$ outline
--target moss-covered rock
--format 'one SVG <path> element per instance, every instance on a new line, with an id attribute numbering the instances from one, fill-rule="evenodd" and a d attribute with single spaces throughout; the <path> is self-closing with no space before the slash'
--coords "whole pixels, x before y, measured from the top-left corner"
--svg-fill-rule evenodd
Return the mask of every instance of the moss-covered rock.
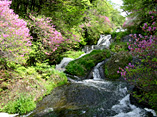
<path id="1" fill-rule="evenodd" d="M 82 77 L 86 76 L 93 67 L 98 63 L 106 59 L 107 57 L 108 59 L 111 55 L 109 50 L 93 50 L 92 52 L 84 56 L 79 59 L 72 61 L 66 66 L 66 70 L 65 72 L 69 74 L 74 75 L 81 77 Z"/>
<path id="2" fill-rule="evenodd" d="M 82 51 L 68 51 L 64 52 L 64 53 L 60 55 L 62 59 L 63 58 L 65 57 L 75 59 L 82 55 L 83 54 L 85 53 Z"/>
<path id="3" fill-rule="evenodd" d="M 120 42 L 118 43 L 112 43 L 110 46 L 111 51 L 114 52 L 124 51 L 128 51 L 128 46 L 126 42 Z"/>
<path id="4" fill-rule="evenodd" d="M 119 70 L 119 67 L 123 68 L 132 60 L 132 56 L 128 53 L 124 51 L 121 51 L 119 52 L 111 57 L 112 58 L 108 61 L 107 62 L 104 66 L 103 68 L 104 68 L 105 77 L 107 78 L 114 79 L 121 77 L 119 76 L 121 75 L 116 72 Z"/>

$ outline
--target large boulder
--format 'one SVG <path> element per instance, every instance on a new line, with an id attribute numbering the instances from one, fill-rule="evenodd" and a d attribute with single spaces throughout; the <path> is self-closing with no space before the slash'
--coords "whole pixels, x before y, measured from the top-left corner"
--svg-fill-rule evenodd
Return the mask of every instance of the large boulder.
<path id="1" fill-rule="evenodd" d="M 40 117 L 47 116 L 46 114 L 48 114 L 52 111 L 51 116 L 58 113 L 60 115 L 65 114 L 63 115 L 68 115 L 68 111 L 75 112 L 75 110 L 77 110 L 82 109 L 80 110 L 94 108 L 101 105 L 103 100 L 110 101 L 110 99 L 109 98 L 105 98 L 105 94 L 106 95 L 112 96 L 112 93 L 109 91 L 100 91 L 99 89 L 92 86 L 88 86 L 81 84 L 68 84 L 61 87 L 57 87 L 57 88 L 53 90 L 51 94 L 47 96 L 41 101 L 37 104 L 37 108 L 34 111 L 30 116 Z"/>
<path id="2" fill-rule="evenodd" d="M 93 50 L 91 53 L 87 54 L 80 58 L 70 62 L 69 63 L 66 67 L 66 68 L 65 72 L 72 75 L 79 76 L 82 80 L 85 79 L 86 79 L 86 78 L 90 72 L 94 67 L 96 64 L 100 62 L 105 60 L 105 59 L 110 57 L 111 55 L 110 56 L 110 51 L 108 50 Z"/>
<path id="3" fill-rule="evenodd" d="M 121 51 L 117 53 L 118 54 L 113 55 L 109 61 L 107 61 L 103 68 L 104 68 L 105 77 L 108 78 L 112 79 L 116 79 L 120 77 L 120 74 L 116 72 L 119 70 L 119 67 L 123 68 L 128 65 L 129 61 L 130 63 L 132 59 L 132 57 L 128 52 L 124 51 Z"/>

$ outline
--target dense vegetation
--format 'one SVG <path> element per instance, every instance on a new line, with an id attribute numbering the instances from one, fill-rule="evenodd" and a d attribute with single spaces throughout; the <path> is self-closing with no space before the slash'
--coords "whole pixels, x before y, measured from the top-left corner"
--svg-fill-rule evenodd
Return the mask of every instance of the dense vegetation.
<path id="1" fill-rule="evenodd" d="M 54 87 L 61 85 L 67 82 L 67 79 L 64 73 L 55 70 L 54 67 L 55 64 L 60 62 L 63 57 L 71 57 L 76 58 L 83 52 L 75 52 L 81 49 L 84 45 L 89 44 L 95 44 L 98 39 L 100 34 L 109 33 L 116 27 L 122 26 L 124 19 L 124 17 L 120 15 L 120 12 L 114 8 L 112 4 L 106 0 L 92 0 L 94 1 L 86 0 L 33 0 L 17 0 L 7 1 L 1 0 L 0 3 L 0 69 L 0 111 L 11 113 L 16 113 L 23 114 L 29 111 L 34 109 L 37 101 L 42 99 L 42 97 L 50 93 Z M 102 59 L 104 57 L 101 55 Z"/>
<path id="2" fill-rule="evenodd" d="M 116 8 L 115 10 L 113 4 L 107 0 L 28 0 L 16 0 L 8 1 L 0 0 L 0 76 L 0 111 L 23 114 L 35 108 L 35 102 L 41 100 L 43 96 L 48 95 L 54 87 L 61 85 L 67 82 L 67 79 L 64 73 L 55 70 L 54 65 L 60 62 L 63 57 L 71 57 L 76 58 L 83 52 L 79 52 L 85 44 L 89 45 L 96 44 L 100 34 L 112 34 L 115 38 L 115 42 L 111 44 L 110 48 L 112 52 L 126 51 L 128 52 L 119 52 L 124 53 L 130 52 L 132 56 L 136 56 L 141 62 L 134 65 L 130 63 L 125 67 L 118 64 L 114 73 L 107 70 L 111 69 L 109 64 L 105 66 L 108 77 L 116 76 L 123 76 L 126 81 L 136 86 L 141 92 L 134 92 L 133 95 L 141 101 L 143 101 L 147 103 L 157 110 L 157 106 L 155 102 L 157 102 L 157 94 L 156 65 L 157 61 L 156 56 L 156 40 L 157 42 L 156 33 L 156 25 L 157 27 L 156 18 L 156 5 L 155 7 L 156 0 L 123 0 L 124 4 L 122 7 L 124 11 L 128 12 L 130 20 L 132 21 L 123 23 L 125 19 Z M 67 72 L 72 74 L 77 73 L 78 76 L 84 76 L 85 72 L 94 67 L 96 63 L 110 56 L 109 51 L 101 51 L 97 50 L 77 61 L 72 61 L 67 68 Z M 131 33 L 137 33 L 130 35 L 135 40 L 133 44 L 132 40 L 128 44 L 121 42 L 121 38 Z M 128 31 L 115 33 L 116 28 L 121 28 L 122 26 Z M 131 57 L 124 54 L 128 57 L 125 64 L 127 64 L 131 59 Z M 76 66 L 77 71 L 72 68 Z M 117 71 L 118 66 L 120 70 Z M 92 61 L 91 58 L 95 58 Z M 83 69 L 83 71 L 78 71 Z"/>
<path id="3" fill-rule="evenodd" d="M 156 5 L 157 1 L 155 0 L 137 0 L 139 1 L 133 0 L 123 0 L 125 5 L 121 7 L 126 11 L 130 13 L 130 18 L 137 17 L 128 25 L 124 24 L 126 28 L 134 33 L 136 30 L 136 34 L 131 34 L 129 35 L 133 38 L 134 42 L 130 41 L 128 44 L 128 47 L 132 56 L 138 58 L 139 62 L 137 62 L 133 64 L 129 63 L 125 68 L 118 68 L 121 70 L 116 72 L 120 73 L 122 77 L 123 76 L 125 80 L 134 85 L 138 90 L 134 91 L 132 95 L 137 98 L 140 102 L 146 103 L 156 110 L 157 110 L 157 103 L 156 105 L 157 99 L 157 78 L 156 80 L 157 73 L 156 75 L 157 61 L 156 57 L 157 55 L 157 45 L 156 47 L 157 41 L 157 36 L 156 38 L 157 33 L 156 29 L 157 25 L 156 21 L 157 16 L 156 12 Z"/>

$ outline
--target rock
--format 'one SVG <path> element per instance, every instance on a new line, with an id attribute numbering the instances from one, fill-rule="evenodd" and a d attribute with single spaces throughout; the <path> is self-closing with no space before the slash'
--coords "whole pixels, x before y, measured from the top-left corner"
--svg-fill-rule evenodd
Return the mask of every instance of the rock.
<path id="1" fill-rule="evenodd" d="M 93 71 L 92 71 L 96 64 L 105 60 L 105 59 L 110 57 L 111 55 L 109 50 L 93 50 L 91 53 L 87 54 L 80 58 L 70 62 L 66 67 L 65 73 L 76 76 L 79 76 L 82 80 L 87 78 L 87 75 L 89 80 L 89 75 L 91 79 L 91 76 L 93 75 L 91 75 Z"/>
<path id="2" fill-rule="evenodd" d="M 109 58 L 111 59 L 107 61 L 103 68 L 104 68 L 105 77 L 107 78 L 116 79 L 120 77 L 120 76 L 121 75 L 116 72 L 119 71 L 119 67 L 124 68 L 126 66 L 127 66 L 128 63 L 131 62 L 132 58 L 130 54 L 125 51 L 121 51 L 116 54 L 111 56 L 113 57 Z"/>
<path id="3" fill-rule="evenodd" d="M 52 93 L 44 98 L 44 99 L 37 104 L 37 107 L 32 114 L 29 115 L 32 116 L 38 116 L 36 117 L 42 116 L 48 113 L 51 113 L 50 112 L 46 111 L 51 109 L 51 110 L 56 112 L 66 110 L 77 110 L 82 109 L 93 108 L 101 105 L 103 100 L 110 101 L 110 99 L 109 98 L 105 98 L 105 95 L 111 97 L 112 93 L 110 91 L 106 91 L 100 90 L 98 88 L 91 86 L 89 86 L 78 83 L 79 84 L 68 84 L 61 87 L 56 87 L 58 88 L 54 89 Z M 59 114 L 61 114 L 60 112 Z"/>

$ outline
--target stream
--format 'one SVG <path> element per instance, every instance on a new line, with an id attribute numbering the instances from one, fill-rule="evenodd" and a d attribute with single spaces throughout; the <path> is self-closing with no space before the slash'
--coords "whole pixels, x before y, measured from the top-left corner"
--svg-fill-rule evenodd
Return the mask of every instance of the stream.
<path id="1" fill-rule="evenodd" d="M 92 74 L 94 78 L 90 79 L 80 80 L 79 77 L 75 76 L 75 80 L 68 75 L 67 74 L 68 79 L 68 83 L 59 87 L 55 88 L 50 95 L 46 96 L 43 100 L 38 103 L 36 109 L 30 113 L 26 115 L 20 117 L 156 117 L 156 114 L 154 110 L 146 108 L 138 107 L 130 103 L 130 96 L 129 91 L 131 91 L 133 87 L 122 80 L 112 81 L 106 80 L 106 79 L 101 68 L 105 63 L 108 59 L 106 59 L 106 60 L 99 63 L 95 66 Z M 64 61 L 60 62 L 63 64 L 58 65 L 57 69 L 65 71 L 64 70 L 65 67 L 68 63 L 74 59 L 64 59 Z M 109 41 L 112 38 L 108 35 L 106 36 L 101 36 L 101 38 L 105 43 L 110 44 Z M 92 49 L 99 48 L 98 45 L 102 46 L 103 45 L 102 41 L 98 41 L 97 45 L 92 47 Z M 87 54 L 92 50 L 87 47 L 84 50 Z M 108 45 L 107 44 L 106 48 L 110 46 Z"/>

